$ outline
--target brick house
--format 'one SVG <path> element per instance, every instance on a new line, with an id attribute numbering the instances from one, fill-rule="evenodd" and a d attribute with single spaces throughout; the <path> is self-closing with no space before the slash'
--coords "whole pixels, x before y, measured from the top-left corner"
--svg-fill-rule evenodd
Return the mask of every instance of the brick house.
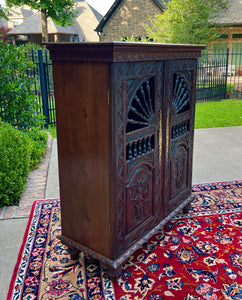
<path id="1" fill-rule="evenodd" d="M 165 5 L 168 0 L 116 0 L 113 4 L 96 29 L 98 33 L 100 41 L 121 40 L 132 36 L 137 38 L 141 37 L 146 38 L 145 24 L 148 22 L 149 16 L 153 17 L 154 16 L 162 13 L 165 9 Z M 229 48 L 230 50 L 242 51 L 242 0 L 230 0 L 229 6 L 228 10 L 219 17 L 218 24 L 220 25 L 227 26 L 221 28 L 221 38 L 210 44 L 210 49 L 216 50 Z"/>
<path id="2" fill-rule="evenodd" d="M 100 40 L 101 41 L 120 40 L 124 40 L 132 36 L 138 39 L 141 38 L 147 38 L 146 34 L 145 25 L 147 23 L 149 16 L 153 17 L 158 14 L 160 14 L 164 11 L 165 7 L 162 0 L 116 0 L 113 4 L 96 29 L 98 33 Z"/>
<path id="3" fill-rule="evenodd" d="M 218 24 L 225 26 L 218 30 L 221 32 L 221 38 L 218 40 L 213 42 L 209 45 L 212 50 L 222 50 L 229 48 L 230 52 L 234 52 L 241 53 L 242 51 L 242 0 L 230 0 L 229 6 L 227 11 L 220 16 L 218 20 Z M 242 64 L 242 62 L 232 62 L 238 64 Z"/>

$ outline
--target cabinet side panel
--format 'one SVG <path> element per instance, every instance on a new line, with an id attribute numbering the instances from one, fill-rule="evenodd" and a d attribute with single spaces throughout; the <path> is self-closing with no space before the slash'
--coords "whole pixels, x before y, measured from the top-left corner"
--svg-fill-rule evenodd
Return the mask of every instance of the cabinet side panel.
<path id="1" fill-rule="evenodd" d="M 54 62 L 54 69 L 56 104 L 59 169 L 62 222 L 62 233 L 69 238 L 86 246 L 106 256 L 110 257 L 110 226 L 109 189 L 109 159 L 110 147 L 109 134 L 108 65 L 103 63 L 68 63 Z"/>

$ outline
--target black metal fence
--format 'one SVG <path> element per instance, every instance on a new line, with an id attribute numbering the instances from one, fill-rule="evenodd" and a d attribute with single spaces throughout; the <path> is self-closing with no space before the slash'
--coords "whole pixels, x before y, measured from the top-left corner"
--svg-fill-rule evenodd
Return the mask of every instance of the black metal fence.
<path id="1" fill-rule="evenodd" d="M 241 51 L 233 51 L 231 54 L 227 48 L 225 51 L 213 52 L 212 53 L 204 51 L 200 60 L 199 58 L 197 80 L 197 101 L 216 101 L 228 98 L 242 99 L 242 55 Z M 56 121 L 55 114 L 55 109 L 54 92 L 52 70 L 52 63 L 49 57 L 48 51 L 40 49 L 38 50 L 33 50 L 27 55 L 35 64 L 32 75 L 35 79 L 35 94 L 41 106 L 41 110 L 45 117 L 46 128 L 49 125 L 55 125 Z"/>
<path id="2" fill-rule="evenodd" d="M 197 101 L 215 101 L 223 99 L 230 98 L 242 99 L 242 53 L 237 49 L 230 53 L 228 48 L 223 51 L 213 52 L 204 51 L 201 58 L 199 59 L 197 79 Z"/>
<path id="3" fill-rule="evenodd" d="M 48 127 L 48 125 L 56 125 L 55 108 L 54 91 L 53 80 L 52 67 L 52 63 L 50 59 L 48 49 L 41 50 L 43 49 L 34 50 L 32 49 L 30 53 L 26 53 L 27 57 L 34 63 L 35 67 L 31 70 L 29 75 L 34 77 L 34 92 L 38 101 L 40 105 L 40 109 L 43 114 L 45 118 L 45 127 Z"/>

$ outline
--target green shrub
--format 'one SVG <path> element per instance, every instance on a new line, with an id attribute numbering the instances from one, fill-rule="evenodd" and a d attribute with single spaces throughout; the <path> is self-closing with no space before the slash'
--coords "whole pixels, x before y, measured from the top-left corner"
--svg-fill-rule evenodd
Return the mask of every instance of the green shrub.
<path id="1" fill-rule="evenodd" d="M 0 77 L 0 115 L 3 121 L 8 123 L 21 130 L 27 130 L 34 127 L 43 127 L 43 114 L 37 113 L 39 110 L 39 105 L 34 94 L 34 78 L 31 74 L 31 70 L 35 65 L 26 58 L 26 50 L 23 46 L 16 48 L 12 45 L 5 44 L 0 44 L 0 70 L 1 68 Z"/>
<path id="2" fill-rule="evenodd" d="M 10 205 L 14 205 L 18 204 L 21 195 L 26 183 L 29 171 L 30 170 L 37 167 L 39 162 L 47 150 L 47 143 L 48 135 L 45 131 L 34 128 L 26 132 L 21 131 L 14 128 L 10 125 L 0 121 L 0 154 L 1 152 L 0 161 L 0 207 Z"/>
<path id="3" fill-rule="evenodd" d="M 47 144 L 48 134 L 44 131 L 37 128 L 31 128 L 33 129 L 27 131 L 27 134 L 30 140 L 31 146 L 32 152 L 31 150 L 30 161 L 30 169 L 37 168 L 39 162 L 47 150 Z"/>
<path id="4" fill-rule="evenodd" d="M 42 114 L 38 113 L 39 109 L 39 105 L 33 92 L 34 88 L 34 79 L 31 70 L 35 65 L 27 59 L 26 54 L 27 48 L 23 47 L 16 48 L 11 45 L 4 45 L 0 43 L 0 66 L 1 70 L 0 75 L 0 120 L 12 125 L 6 125 L 0 121 L 0 149 L 1 153 L 0 162 L 0 206 L 17 204 L 21 195 L 23 189 L 26 183 L 29 170 L 37 167 L 39 162 L 47 150 L 47 133 L 42 130 L 44 125 L 44 119 Z"/>
<path id="5" fill-rule="evenodd" d="M 233 83 L 228 83 L 226 87 L 226 93 L 229 94 L 227 93 L 231 94 L 234 94 L 236 92 L 235 89 L 235 84 Z"/>
<path id="6" fill-rule="evenodd" d="M 52 137 L 53 138 L 57 138 L 56 127 L 57 126 L 49 126 L 47 131 L 49 132 Z"/>
<path id="7" fill-rule="evenodd" d="M 0 186 L 0 206 L 17 204 L 26 182 L 28 176 L 30 156 L 32 149 L 31 143 L 27 134 L 20 131 L 7 124 L 0 122 Z"/>

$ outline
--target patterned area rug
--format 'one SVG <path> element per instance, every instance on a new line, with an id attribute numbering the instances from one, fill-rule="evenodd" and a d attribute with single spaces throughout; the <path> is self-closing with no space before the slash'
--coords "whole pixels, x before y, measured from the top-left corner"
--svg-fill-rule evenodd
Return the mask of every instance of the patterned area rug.
<path id="1" fill-rule="evenodd" d="M 79 261 L 71 261 L 65 246 L 56 238 L 60 233 L 60 205 L 59 200 L 36 201 L 34 205 L 9 290 L 8 300 L 30 300 L 34 299 L 45 300 L 64 299 L 68 300 L 87 299 L 106 299 L 111 300 L 146 299 L 150 300 L 167 299 L 182 299 L 186 300 L 199 299 L 229 299 L 233 300 L 242 299 L 242 181 L 238 182 L 217 183 L 198 185 L 193 186 L 193 192 L 197 195 L 188 215 L 179 214 L 170 222 L 166 225 L 164 229 L 154 236 L 129 258 L 118 280 L 112 282 L 97 261 L 84 254 L 80 254 Z"/>

